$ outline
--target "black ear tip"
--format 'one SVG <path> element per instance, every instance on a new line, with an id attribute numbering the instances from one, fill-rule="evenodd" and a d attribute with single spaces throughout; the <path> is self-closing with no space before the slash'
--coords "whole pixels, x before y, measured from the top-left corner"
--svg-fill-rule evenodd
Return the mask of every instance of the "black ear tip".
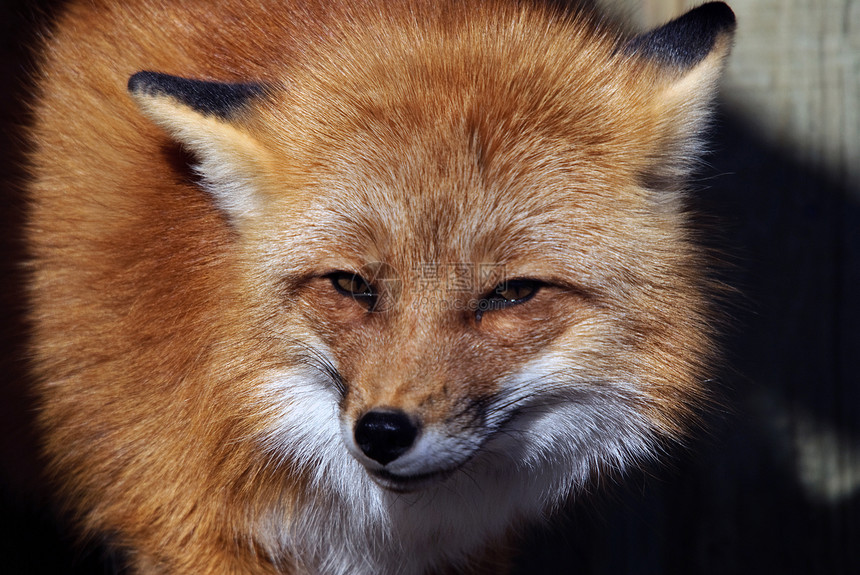
<path id="1" fill-rule="evenodd" d="M 687 15 L 692 15 L 696 18 L 708 22 L 711 27 L 716 30 L 731 31 L 736 27 L 736 20 L 735 15 L 731 8 L 724 2 L 709 2 L 698 7 L 690 11 Z"/>
<path id="2" fill-rule="evenodd" d="M 151 86 L 155 79 L 156 73 L 147 71 L 139 71 L 131 76 L 128 81 L 127 88 L 130 93 L 139 93 L 145 90 L 147 86 Z"/>
<path id="3" fill-rule="evenodd" d="M 706 57 L 714 48 L 720 39 L 733 34 L 736 26 L 735 15 L 729 6 L 722 2 L 711 2 L 702 5 L 658 28 L 634 38 L 626 45 L 625 50 L 628 54 L 640 55 L 668 66 L 681 70 L 690 68 Z"/>
<path id="4" fill-rule="evenodd" d="M 166 80 L 171 77 L 166 74 L 160 74 L 157 72 L 150 72 L 146 70 L 142 70 L 131 75 L 128 81 L 128 91 L 134 94 L 139 94 L 143 92 L 158 92 L 160 87 L 164 84 Z"/>
<path id="5" fill-rule="evenodd" d="M 250 100 L 263 94 L 265 88 L 259 83 L 234 83 L 191 79 L 152 71 L 139 71 L 129 78 L 127 86 L 130 93 L 136 95 L 159 96 L 169 97 L 190 108 L 204 115 L 213 115 L 226 120 L 237 110 L 243 107 Z"/>

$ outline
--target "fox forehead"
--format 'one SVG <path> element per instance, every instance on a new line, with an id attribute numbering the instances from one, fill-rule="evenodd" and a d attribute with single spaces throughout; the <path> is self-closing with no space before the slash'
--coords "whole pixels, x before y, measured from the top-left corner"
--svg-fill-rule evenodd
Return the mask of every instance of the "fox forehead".
<path id="1" fill-rule="evenodd" d="M 652 154 L 661 129 L 656 91 L 647 66 L 606 50 L 593 55 L 593 62 L 569 58 L 569 45 L 562 54 L 531 54 L 529 60 L 491 58 L 469 46 L 448 55 L 457 65 L 441 66 L 432 54 L 420 54 L 403 61 L 389 55 L 394 60 L 362 65 L 358 77 L 332 82 L 333 71 L 287 70 L 293 76 L 276 84 L 267 98 L 256 102 L 247 120 L 254 135 L 287 155 L 292 165 L 344 172 L 362 170 L 374 180 L 412 180 L 423 178 L 437 184 L 475 177 L 500 183 L 523 179 L 525 166 L 544 185 L 561 173 L 569 180 L 586 166 L 615 178 L 633 173 L 654 160 Z M 595 185 L 593 173 L 579 180 Z"/>
<path id="2" fill-rule="evenodd" d="M 611 243 L 630 242 L 654 219 L 644 194 L 634 178 L 607 172 L 583 159 L 566 157 L 554 163 L 553 149 L 543 149 L 542 161 L 534 165 L 509 163 L 498 167 L 483 159 L 474 139 L 469 133 L 451 134 L 440 143 L 440 149 L 422 155 L 421 150 L 395 146 L 383 152 L 353 148 L 355 154 L 344 160 L 329 157 L 313 162 L 298 184 L 291 186 L 292 175 L 276 170 L 267 171 L 265 187 L 276 191 L 264 216 L 270 234 L 268 240 L 276 244 L 284 242 L 284 228 L 292 228 L 291 235 L 301 233 L 302 244 L 309 261 L 324 262 L 327 251 L 336 261 L 353 262 L 352 267 L 377 260 L 395 265 L 455 262 L 503 264 L 519 275 L 559 273 L 575 270 L 580 274 L 593 265 L 607 266 L 615 258 L 601 258 L 601 250 L 623 249 Z M 297 163 L 286 162 L 286 170 L 295 171 Z"/>
<path id="3" fill-rule="evenodd" d="M 657 123 L 637 101 L 653 97 L 646 88 L 649 80 L 608 49 L 597 50 L 598 72 L 555 54 L 527 61 L 491 59 L 473 48 L 459 50 L 451 46 L 447 57 L 458 65 L 440 66 L 436 57 L 412 55 L 407 59 L 365 64 L 347 86 L 331 84 L 330 71 L 321 78 L 295 71 L 287 88 L 274 90 L 249 113 L 249 130 L 269 149 L 273 158 L 263 176 L 276 206 L 271 215 L 304 214 L 309 227 L 330 241 L 368 251 L 367 257 L 382 259 L 382 246 L 411 247 L 410 259 L 447 259 L 455 261 L 507 260 L 555 253 L 561 245 L 575 241 L 573 256 L 598 233 L 622 225 L 633 214 L 647 211 L 647 199 L 639 184 L 643 170 L 651 164 Z"/>
<path id="4" fill-rule="evenodd" d="M 543 260 L 556 254 L 560 264 L 570 264 L 591 245 L 630 235 L 650 207 L 635 175 L 606 165 L 609 158 L 590 159 L 595 150 L 565 145 L 554 148 L 552 143 L 522 145 L 531 135 L 519 130 L 505 150 L 490 158 L 481 137 L 468 127 L 417 126 L 400 141 L 392 139 L 369 146 L 358 133 L 344 137 L 336 151 L 321 151 L 311 158 L 276 161 L 263 175 L 263 187 L 272 191 L 270 208 L 263 217 L 278 235 L 284 226 L 298 225 L 306 230 L 307 248 L 314 248 L 313 236 L 320 238 L 319 245 L 335 245 L 341 254 L 357 248 L 369 259 L 390 260 L 395 255 L 410 260 L 457 261 L 534 261 L 538 256 Z"/>

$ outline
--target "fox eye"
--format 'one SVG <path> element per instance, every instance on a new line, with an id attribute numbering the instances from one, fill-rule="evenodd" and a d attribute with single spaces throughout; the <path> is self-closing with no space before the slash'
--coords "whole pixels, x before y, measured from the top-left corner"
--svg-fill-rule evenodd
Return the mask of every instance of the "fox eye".
<path id="1" fill-rule="evenodd" d="M 516 279 L 504 282 L 495 287 L 493 290 L 479 301 L 476 317 L 479 322 L 484 312 L 489 311 L 498 310 L 523 303 L 534 297 L 544 284 L 538 280 Z"/>
<path id="2" fill-rule="evenodd" d="M 344 271 L 330 273 L 328 276 L 335 290 L 342 295 L 350 297 L 365 307 L 370 311 L 375 307 L 379 294 L 370 283 L 361 276 L 355 273 Z"/>

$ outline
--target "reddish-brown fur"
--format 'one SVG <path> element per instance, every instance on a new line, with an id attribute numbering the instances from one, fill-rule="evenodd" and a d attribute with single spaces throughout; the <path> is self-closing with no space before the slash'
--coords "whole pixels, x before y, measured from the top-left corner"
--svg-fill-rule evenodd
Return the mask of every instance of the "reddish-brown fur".
<path id="1" fill-rule="evenodd" d="M 315 571 L 298 550 L 282 549 L 258 529 L 262 516 L 288 516 L 310 498 L 325 498 L 306 467 L 273 461 L 255 439 L 269 432 L 273 415 L 257 391 L 263 376 L 295 361 L 291 340 L 323 342 L 348 389 L 341 408 L 347 420 L 375 406 L 400 406 L 429 422 L 442 421 L 467 400 L 493 394 L 503 380 L 550 349 L 575 355 L 582 369 L 607 381 L 631 381 L 637 392 L 629 398 L 656 436 L 678 437 L 704 394 L 701 383 L 712 354 L 706 263 L 692 239 L 678 193 L 728 39 L 688 75 L 618 53 L 619 37 L 584 16 L 571 21 L 549 10 L 521 7 L 511 2 L 275 2 L 142 1 L 70 3 L 47 42 L 34 130 L 31 242 L 34 338 L 45 445 L 65 500 L 86 532 L 103 533 L 129 554 L 131 565 L 145 573 L 263 573 Z M 265 98 L 233 121 L 256 145 L 248 163 L 267 207 L 265 215 L 245 221 L 221 212 L 186 166 L 190 157 L 162 129 L 142 114 L 125 87 L 130 76 L 141 70 L 225 81 L 259 81 L 271 87 Z M 323 274 L 339 269 L 358 269 L 380 261 L 403 273 L 427 262 L 495 264 L 515 277 L 536 277 L 551 284 L 528 303 L 475 319 L 468 302 L 495 287 L 492 279 L 464 295 L 412 274 L 401 274 L 396 285 L 397 312 L 373 314 L 335 292 Z M 663 184 L 659 201 L 642 182 Z M 420 304 L 429 293 L 449 307 Z"/>

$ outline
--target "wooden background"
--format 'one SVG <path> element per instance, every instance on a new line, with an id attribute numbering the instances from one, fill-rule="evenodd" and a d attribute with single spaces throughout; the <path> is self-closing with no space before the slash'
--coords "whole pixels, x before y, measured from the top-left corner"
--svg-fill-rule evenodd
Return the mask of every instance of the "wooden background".
<path id="1" fill-rule="evenodd" d="M 696 182 L 695 204 L 716 245 L 724 251 L 734 267 L 725 275 L 742 293 L 730 310 L 735 326 L 726 338 L 728 365 L 715 384 L 724 397 L 725 409 L 715 413 L 708 428 L 667 466 L 632 475 L 625 483 L 577 505 L 550 528 L 534 533 L 519 563 L 519 573 L 636 574 L 860 574 L 860 301 L 860 0 L 732 0 L 739 23 L 737 41 L 724 86 L 712 153 Z M 37 469 L 21 350 L 23 329 L 21 317 L 20 229 L 24 204 L 13 183 L 20 180 L 21 143 L 15 127 L 25 116 L 27 53 L 43 8 L 49 11 L 56 1 L 0 0 L 0 282 L 0 499 L 0 571 L 7 573 L 106 573 L 115 567 L 95 546 L 84 552 L 72 549 L 66 528 L 54 518 L 33 477 Z M 640 28 L 663 22 L 695 3 L 679 0 L 600 0 Z"/>

